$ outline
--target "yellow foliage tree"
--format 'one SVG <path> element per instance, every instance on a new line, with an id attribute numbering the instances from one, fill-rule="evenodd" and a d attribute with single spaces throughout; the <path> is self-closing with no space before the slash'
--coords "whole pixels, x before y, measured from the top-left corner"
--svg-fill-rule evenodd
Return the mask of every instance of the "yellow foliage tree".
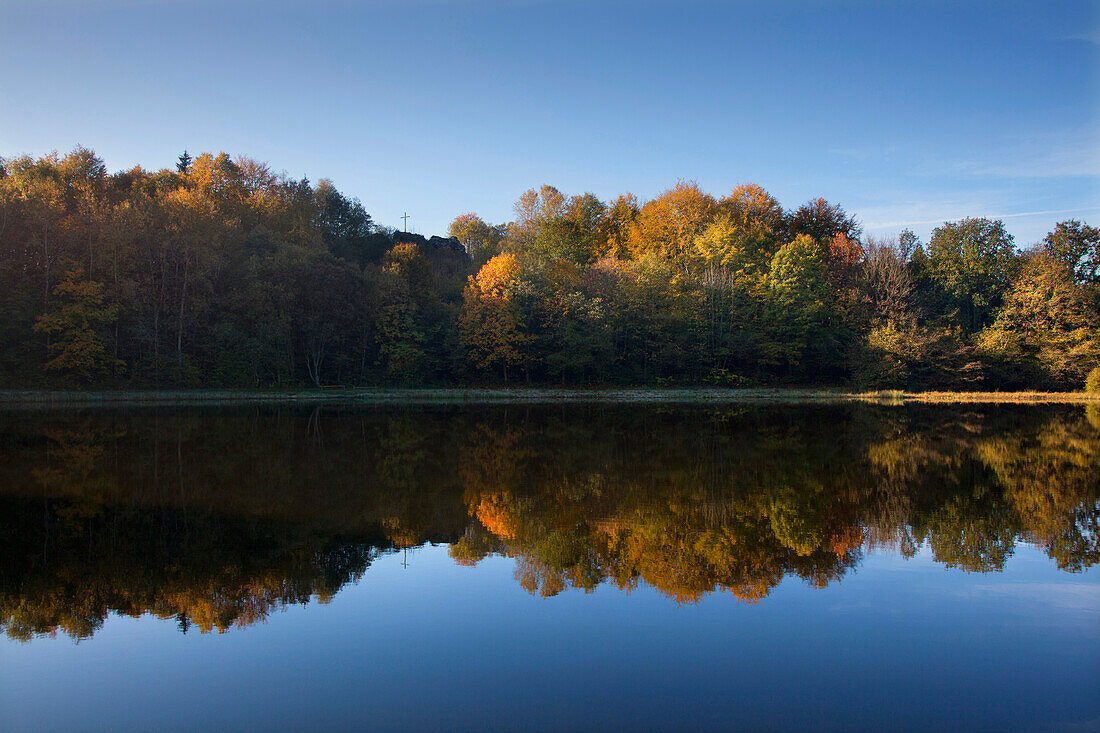
<path id="1" fill-rule="evenodd" d="M 757 184 L 745 184 L 734 189 L 731 194 L 717 203 L 717 214 L 713 221 L 698 235 L 694 243 L 695 254 L 703 259 L 707 265 L 724 267 L 746 275 L 764 270 L 782 241 L 783 209 L 779 202 Z"/>
<path id="2" fill-rule="evenodd" d="M 702 190 L 697 183 L 680 181 L 677 185 L 641 207 L 630 233 L 628 248 L 634 257 L 650 252 L 657 253 L 685 267 L 692 252 L 694 241 L 717 212 L 717 204 L 714 198 Z"/>
<path id="3" fill-rule="evenodd" d="M 506 253 L 491 258 L 477 275 L 471 278 L 464 293 L 463 309 L 459 321 L 461 339 L 470 360 L 476 368 L 484 370 L 500 368 L 504 382 L 508 379 L 507 368 L 521 362 L 521 347 L 527 340 L 520 327 L 519 313 L 511 296 L 521 274 L 520 264 L 514 255 Z"/>

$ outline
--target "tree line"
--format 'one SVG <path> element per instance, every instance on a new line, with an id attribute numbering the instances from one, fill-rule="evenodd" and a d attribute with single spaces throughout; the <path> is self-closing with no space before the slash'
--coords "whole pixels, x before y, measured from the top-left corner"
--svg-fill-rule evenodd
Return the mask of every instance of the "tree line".
<path id="1" fill-rule="evenodd" d="M 868 388 L 1078 388 L 1100 361 L 1100 230 L 1077 220 L 1061 222 L 1039 244 L 1021 251 L 1001 221 L 970 217 L 937 227 L 925 244 L 909 230 L 894 238 L 869 237 L 842 207 L 817 198 L 791 210 L 762 188 L 748 183 L 719 198 L 686 181 L 643 203 L 629 193 L 607 202 L 590 193 L 567 196 L 550 185 L 525 192 L 516 203 L 514 221 L 494 225 L 471 213 L 456 217 L 446 238 L 411 235 L 377 225 L 360 202 L 341 193 L 328 181 L 295 180 L 249 158 L 184 152 L 173 169 L 109 172 L 94 152 L 79 147 L 66 155 L 0 158 L 0 380 L 8 387 L 292 386 L 533 383 L 578 385 L 645 384 L 681 385 L 842 384 Z"/>

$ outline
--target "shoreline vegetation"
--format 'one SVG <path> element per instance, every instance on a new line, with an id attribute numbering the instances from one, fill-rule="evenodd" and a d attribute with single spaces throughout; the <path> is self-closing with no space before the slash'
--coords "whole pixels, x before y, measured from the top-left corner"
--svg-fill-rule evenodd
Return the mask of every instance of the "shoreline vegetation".
<path id="1" fill-rule="evenodd" d="M 258 161 L 224 154 L 181 155 L 174 169 L 108 171 L 93 151 L 80 147 L 66 155 L 0 157 L 0 386 L 15 390 L 125 390 L 170 389 L 274 390 L 273 395 L 337 384 L 352 389 L 495 387 L 620 388 L 635 396 L 634 387 L 786 388 L 820 384 L 840 393 L 1066 391 L 1080 389 L 1100 361 L 1100 229 L 1078 220 L 1059 221 L 1043 240 L 1021 249 L 999 219 L 974 218 L 943 222 L 925 243 L 907 229 L 889 240 L 869 236 L 842 206 L 817 197 L 790 209 L 755 183 L 715 195 L 686 180 L 644 202 L 628 192 L 608 201 L 590 192 L 569 195 L 547 184 L 519 195 L 512 221 L 489 223 L 473 212 L 456 216 L 444 238 L 379 227 L 362 204 L 325 181 L 292 180 Z"/>
<path id="2" fill-rule="evenodd" d="M 165 406 L 273 404 L 391 405 L 475 405 L 603 403 L 616 404 L 786 404 L 790 405 L 807 404 L 867 403 L 883 405 L 934 404 L 1100 404 L 1100 394 L 1084 392 L 1007 391 L 1001 392 L 962 392 L 940 391 L 908 392 L 897 390 L 859 391 L 822 388 L 595 388 L 589 389 L 528 387 L 522 388 L 347 389 L 343 388 L 278 390 L 206 389 L 180 390 L 56 391 L 0 390 L 0 408 L 42 407 Z"/>

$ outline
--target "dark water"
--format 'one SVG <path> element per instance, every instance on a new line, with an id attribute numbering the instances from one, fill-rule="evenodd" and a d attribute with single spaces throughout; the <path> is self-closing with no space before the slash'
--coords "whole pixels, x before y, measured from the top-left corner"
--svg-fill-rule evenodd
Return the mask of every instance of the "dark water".
<path id="1" fill-rule="evenodd" d="M 1100 558 L 1100 412 L 1079 407 L 900 408 L 896 407 L 737 408 L 576 405 L 569 407 L 415 408 L 258 408 L 4 413 L 0 419 L 0 728 L 11 730 L 341 728 L 417 729 L 1100 730 L 1100 584 L 1093 566 Z"/>

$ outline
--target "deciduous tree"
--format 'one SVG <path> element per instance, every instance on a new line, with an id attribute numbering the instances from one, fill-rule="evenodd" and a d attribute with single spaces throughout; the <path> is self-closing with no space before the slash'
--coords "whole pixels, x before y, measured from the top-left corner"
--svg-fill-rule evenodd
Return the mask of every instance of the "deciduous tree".
<path id="1" fill-rule="evenodd" d="M 120 361 L 111 357 L 101 335 L 102 330 L 113 323 L 118 315 L 118 307 L 109 301 L 102 283 L 85 279 L 83 271 L 78 269 L 69 272 L 53 291 L 60 304 L 55 309 L 39 317 L 34 327 L 36 331 L 52 334 L 54 338 L 50 346 L 51 359 L 45 364 L 45 368 L 73 376 L 85 383 L 102 376 L 113 374 L 123 365 Z"/>
<path id="2" fill-rule="evenodd" d="M 948 222 L 934 230 L 928 246 L 928 266 L 931 277 L 944 291 L 959 310 L 959 324 L 969 331 L 975 331 L 991 321 L 1003 295 L 1010 286 L 1019 268 L 1020 261 L 1011 236 L 1000 220 L 968 218 L 958 222 Z"/>

